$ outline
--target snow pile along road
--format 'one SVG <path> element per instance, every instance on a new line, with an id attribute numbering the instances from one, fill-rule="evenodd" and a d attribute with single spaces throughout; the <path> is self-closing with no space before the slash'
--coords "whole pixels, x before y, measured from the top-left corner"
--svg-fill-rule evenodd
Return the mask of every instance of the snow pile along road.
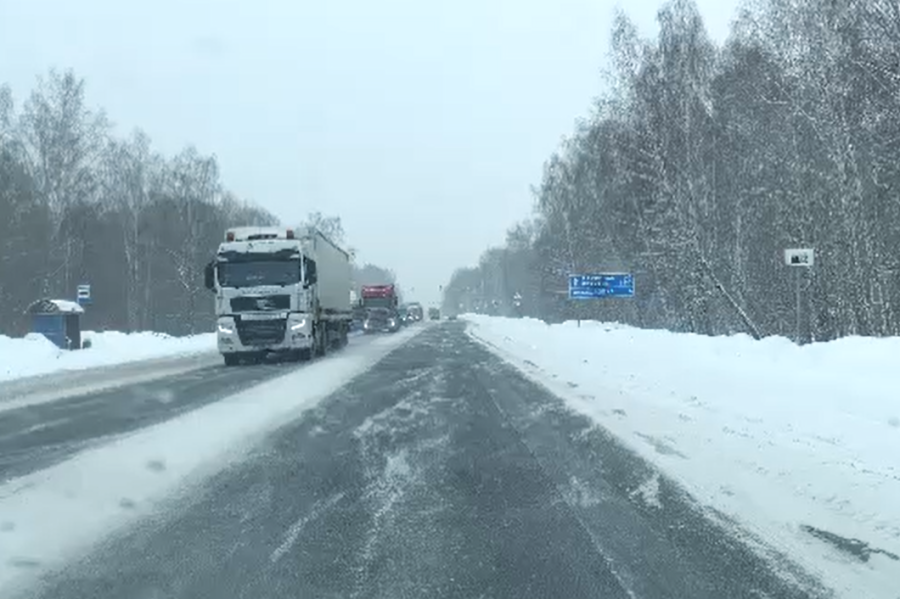
<path id="1" fill-rule="evenodd" d="M 900 403 L 897 368 L 900 339 L 852 338 L 800 347 L 781 337 L 755 341 L 748 336 L 711 337 L 588 322 L 549 326 L 541 321 L 466 315 L 470 334 L 565 400 L 574 409 L 589 416 L 681 484 L 700 502 L 733 518 L 752 536 L 791 558 L 846 598 L 897 599 L 900 571 Z"/>
<path id="2" fill-rule="evenodd" d="M 48 572 L 70 559 L 82 556 L 94 543 L 165 506 L 168 500 L 244 456 L 245 452 L 268 433 L 288 423 L 369 368 L 395 348 L 423 330 L 417 327 L 314 361 L 283 376 L 161 424 L 119 438 L 104 446 L 87 450 L 68 461 L 0 485 L 0 597 L 15 596 Z"/>
<path id="3" fill-rule="evenodd" d="M 62 370 L 80 370 L 159 358 L 171 357 L 217 351 L 215 334 L 204 334 L 184 337 L 173 337 L 161 333 L 143 332 L 129 334 L 118 332 L 95 332 L 85 331 L 83 339 L 89 339 L 92 346 L 88 349 L 73 351 L 60 350 L 42 335 L 33 333 L 21 338 L 0 337 L 0 381 L 45 374 Z"/>

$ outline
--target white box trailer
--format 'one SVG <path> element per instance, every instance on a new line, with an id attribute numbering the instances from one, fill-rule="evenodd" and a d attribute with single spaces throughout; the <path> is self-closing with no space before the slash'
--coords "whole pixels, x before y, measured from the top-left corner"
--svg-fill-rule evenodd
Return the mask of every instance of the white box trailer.
<path id="1" fill-rule="evenodd" d="M 226 231 L 225 240 L 219 247 L 215 259 L 205 268 L 206 287 L 216 293 L 216 305 L 218 347 L 228 365 L 238 364 L 243 358 L 258 358 L 269 353 L 281 353 L 293 359 L 306 359 L 346 345 L 352 316 L 350 298 L 351 272 L 350 255 L 315 228 L 237 227 Z"/>
<path id="2" fill-rule="evenodd" d="M 304 254 L 316 262 L 318 285 L 318 302 L 325 313 L 330 314 L 350 313 L 351 303 L 348 291 L 351 285 L 352 271 L 349 254 L 338 246 L 315 228 L 308 228 L 297 232 L 298 236 L 303 242 Z"/>

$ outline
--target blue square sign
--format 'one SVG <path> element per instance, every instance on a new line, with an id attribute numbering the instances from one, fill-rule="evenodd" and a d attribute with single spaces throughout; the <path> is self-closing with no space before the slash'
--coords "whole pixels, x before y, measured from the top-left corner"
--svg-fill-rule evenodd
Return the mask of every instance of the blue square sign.
<path id="1" fill-rule="evenodd" d="M 91 303 L 91 286 L 88 284 L 82 284 L 77 286 L 77 292 L 76 297 L 78 305 L 85 305 Z"/>
<path id="2" fill-rule="evenodd" d="M 569 275 L 569 299 L 593 299 L 611 297 L 634 297 L 634 276 L 629 273 L 601 273 L 597 274 Z"/>

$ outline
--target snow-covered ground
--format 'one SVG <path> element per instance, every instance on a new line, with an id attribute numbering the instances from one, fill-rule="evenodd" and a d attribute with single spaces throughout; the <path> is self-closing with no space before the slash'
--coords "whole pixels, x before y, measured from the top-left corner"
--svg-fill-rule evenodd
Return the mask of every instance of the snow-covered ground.
<path id="1" fill-rule="evenodd" d="M 159 333 L 147 332 L 131 333 L 86 331 L 83 336 L 91 341 L 92 346 L 86 350 L 70 351 L 61 350 L 42 335 L 33 333 L 23 338 L 12 338 L 0 335 L 0 382 L 65 370 L 80 370 L 159 358 L 217 351 L 215 334 L 205 334 L 183 337 L 174 337 Z"/>
<path id="2" fill-rule="evenodd" d="M 420 331 L 420 326 L 396 334 L 382 337 L 313 362 L 303 368 L 167 422 L 119 438 L 103 446 L 86 451 L 56 466 L 16 479 L 0 486 L 0 596 L 10 595 L 51 568 L 80 555 L 93 543 L 163 506 L 165 501 L 228 465 L 261 437 L 303 413 Z"/>
<path id="3" fill-rule="evenodd" d="M 619 438 L 685 487 L 698 501 L 737 520 L 747 532 L 790 557 L 846 598 L 897 599 L 900 589 L 900 339 L 852 338 L 800 347 L 781 337 L 755 341 L 747 336 L 711 337 L 588 322 L 548 326 L 544 322 L 466 315 L 469 333 Z"/>

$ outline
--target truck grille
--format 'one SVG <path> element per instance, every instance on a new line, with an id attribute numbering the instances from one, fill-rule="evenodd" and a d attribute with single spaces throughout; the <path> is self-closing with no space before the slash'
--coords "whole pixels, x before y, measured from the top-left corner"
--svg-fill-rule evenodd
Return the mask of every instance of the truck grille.
<path id="1" fill-rule="evenodd" d="M 231 308 L 233 313 L 253 311 L 265 311 L 286 310 L 290 310 L 290 296 L 282 294 L 280 295 L 256 296 L 258 297 L 249 296 L 235 297 L 230 300 Z"/>
<path id="2" fill-rule="evenodd" d="M 276 320 L 247 320 L 237 319 L 236 326 L 238 335 L 242 345 L 249 346 L 262 346 L 279 344 L 284 341 L 286 332 L 286 319 L 281 318 Z"/>

